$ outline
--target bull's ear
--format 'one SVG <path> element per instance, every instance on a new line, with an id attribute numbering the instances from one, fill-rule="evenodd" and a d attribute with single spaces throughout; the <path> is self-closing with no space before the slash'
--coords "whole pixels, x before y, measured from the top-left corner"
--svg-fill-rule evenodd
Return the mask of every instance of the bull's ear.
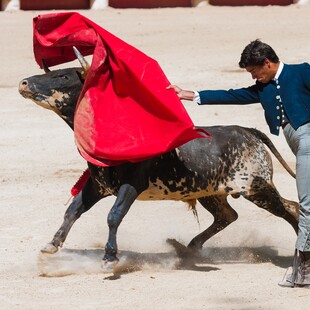
<path id="1" fill-rule="evenodd" d="M 51 71 L 46 64 L 45 60 L 43 58 L 42 61 L 42 68 L 44 69 L 45 73 L 47 73 Z"/>
<path id="2" fill-rule="evenodd" d="M 81 65 L 83 70 L 82 73 L 82 77 L 85 79 L 90 68 L 90 66 L 86 60 L 74 45 L 73 48 L 75 54 Z"/>

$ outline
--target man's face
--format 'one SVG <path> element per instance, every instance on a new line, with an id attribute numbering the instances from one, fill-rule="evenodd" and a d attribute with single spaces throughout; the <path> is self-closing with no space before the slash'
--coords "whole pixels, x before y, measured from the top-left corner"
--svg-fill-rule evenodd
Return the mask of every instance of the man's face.
<path id="1" fill-rule="evenodd" d="M 262 66 L 248 66 L 245 68 L 247 72 L 248 72 L 251 74 L 252 78 L 262 83 L 267 83 L 271 81 L 275 76 L 277 69 L 277 67 L 275 67 L 275 64 L 270 62 L 267 58 Z"/>

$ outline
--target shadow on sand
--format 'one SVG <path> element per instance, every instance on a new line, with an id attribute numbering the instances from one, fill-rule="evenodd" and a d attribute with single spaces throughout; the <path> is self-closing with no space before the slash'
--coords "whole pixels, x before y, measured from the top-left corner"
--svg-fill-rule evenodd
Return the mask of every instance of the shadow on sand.
<path id="1" fill-rule="evenodd" d="M 118 264 L 109 270 L 102 268 L 102 260 L 104 253 L 104 249 L 87 249 L 83 250 L 77 249 L 63 249 L 54 254 L 44 254 L 40 253 L 38 257 L 38 266 L 40 276 L 53 277 L 59 277 L 74 274 L 83 274 L 106 273 L 105 279 L 114 280 L 120 278 L 122 274 L 136 272 L 142 270 L 191 270 L 199 272 L 207 272 L 221 270 L 217 265 L 224 264 L 248 264 L 271 263 L 278 267 L 287 268 L 292 262 L 294 256 L 279 256 L 278 251 L 273 248 L 268 246 L 254 247 L 210 247 L 202 249 L 198 254 L 194 254 L 188 251 L 186 247 L 174 239 L 170 239 L 166 241 L 175 249 L 173 251 L 164 253 L 141 253 L 130 251 L 120 251 L 118 255 L 119 260 Z"/>

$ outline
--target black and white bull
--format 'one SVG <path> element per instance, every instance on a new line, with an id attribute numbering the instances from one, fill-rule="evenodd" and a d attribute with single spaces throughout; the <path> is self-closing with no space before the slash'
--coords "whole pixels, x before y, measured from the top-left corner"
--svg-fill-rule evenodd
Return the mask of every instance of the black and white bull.
<path id="1" fill-rule="evenodd" d="M 298 203 L 282 198 L 272 182 L 273 169 L 271 157 L 265 147 L 267 146 L 291 175 L 295 176 L 274 146 L 265 134 L 255 129 L 236 126 L 213 126 L 203 128 L 211 134 L 211 139 L 199 139 L 193 140 L 171 151 L 156 157 L 137 163 L 126 163 L 121 165 L 105 168 L 88 163 L 89 170 L 91 175 L 84 187 L 69 206 L 65 213 L 63 223 L 50 242 L 41 250 L 46 253 L 55 253 L 63 244 L 72 226 L 76 220 L 102 198 L 112 195 L 116 195 L 116 200 L 108 215 L 109 234 L 105 249 L 104 262 L 109 269 L 117 260 L 117 245 L 116 236 L 119 225 L 135 200 L 174 200 L 186 202 L 193 207 L 197 201 L 214 216 L 214 221 L 210 226 L 192 239 L 187 247 L 189 252 L 199 250 L 206 241 L 237 219 L 238 215 L 228 203 L 227 198 L 230 194 L 235 198 L 242 196 L 258 206 L 287 221 L 297 232 L 298 216 Z M 55 112 L 73 129 L 73 118 L 76 103 L 83 85 L 85 70 L 80 68 L 70 68 L 50 71 L 45 67 L 45 74 L 33 76 L 20 81 L 19 91 L 23 97 L 31 99 L 37 104 Z"/>

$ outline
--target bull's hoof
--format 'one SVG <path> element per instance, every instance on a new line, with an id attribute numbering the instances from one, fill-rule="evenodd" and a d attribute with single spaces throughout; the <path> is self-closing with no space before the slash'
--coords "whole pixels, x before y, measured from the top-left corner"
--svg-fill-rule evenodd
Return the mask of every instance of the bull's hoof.
<path id="1" fill-rule="evenodd" d="M 195 250 L 187 247 L 182 244 L 176 240 L 174 239 L 167 239 L 166 242 L 174 248 L 176 252 L 178 257 L 182 259 L 186 259 L 196 257 L 198 256 L 198 252 Z"/>
<path id="2" fill-rule="evenodd" d="M 177 267 L 181 268 L 191 266 L 193 266 L 199 261 L 200 257 L 199 252 L 196 250 L 185 246 L 176 240 L 174 239 L 166 239 L 167 243 L 171 245 L 174 249 L 175 250 L 177 255 L 180 260 Z"/>
<path id="3" fill-rule="evenodd" d="M 101 268 L 103 273 L 114 273 L 114 270 L 117 264 L 118 264 L 118 260 L 110 261 L 103 259 L 101 264 Z"/>
<path id="4" fill-rule="evenodd" d="M 49 243 L 47 244 L 42 248 L 41 249 L 41 253 L 48 254 L 53 254 L 57 252 L 58 251 L 58 247 L 56 247 L 53 243 Z"/>

